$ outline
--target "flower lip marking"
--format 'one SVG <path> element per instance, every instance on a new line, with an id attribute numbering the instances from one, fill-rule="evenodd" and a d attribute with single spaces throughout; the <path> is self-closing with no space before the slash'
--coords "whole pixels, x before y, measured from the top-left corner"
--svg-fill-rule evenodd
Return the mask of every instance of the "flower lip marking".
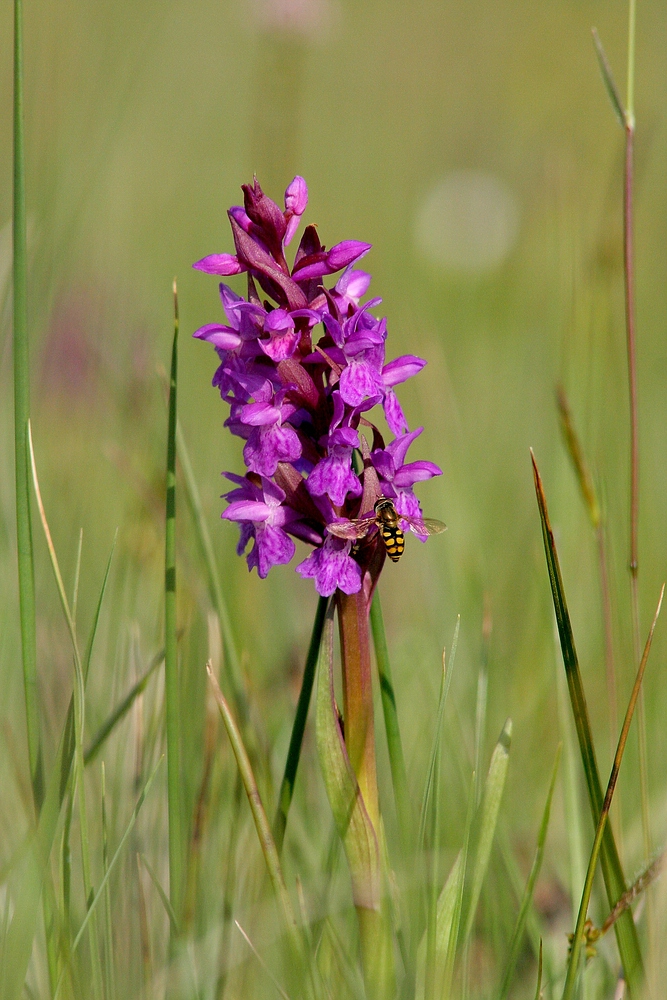
<path id="1" fill-rule="evenodd" d="M 367 536 L 373 527 L 377 527 L 390 559 L 396 563 L 404 552 L 404 530 L 401 525 L 403 523 L 418 536 L 427 536 L 441 533 L 446 530 L 446 525 L 438 519 L 411 517 L 398 512 L 391 498 L 381 497 L 375 502 L 373 514 L 357 519 L 332 523 L 327 526 L 327 531 L 334 536 L 347 540 L 359 540 Z"/>

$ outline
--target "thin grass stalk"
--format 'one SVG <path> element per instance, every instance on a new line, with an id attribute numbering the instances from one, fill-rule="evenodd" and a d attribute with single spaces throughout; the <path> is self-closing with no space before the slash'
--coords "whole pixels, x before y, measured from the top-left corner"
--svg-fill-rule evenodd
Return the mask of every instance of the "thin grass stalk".
<path id="1" fill-rule="evenodd" d="M 240 774 L 237 770 L 231 806 L 232 814 L 225 854 L 226 864 L 226 872 L 224 880 L 222 906 L 222 923 L 218 953 L 218 972 L 216 988 L 216 994 L 217 1000 L 223 1000 L 226 987 L 230 954 L 232 920 L 236 887 L 236 857 L 240 827 L 240 810 L 243 787 Z"/>
<path id="2" fill-rule="evenodd" d="M 268 871 L 295 956 L 302 960 L 303 954 L 303 943 L 288 893 L 276 846 L 247 753 L 239 729 L 214 675 L 210 660 L 206 666 L 215 699 L 225 726 L 245 788 L 259 841 Z"/>
<path id="3" fill-rule="evenodd" d="M 545 552 L 564 664 L 593 820 L 596 829 L 602 806 L 603 798 L 595 751 L 576 649 L 561 575 L 558 557 L 541 480 L 534 456 L 531 452 L 536 493 L 541 520 Z M 644 975 L 644 970 L 637 932 L 632 916 L 626 912 L 615 926 L 616 937 L 630 995 L 635 999 L 640 996 Z M 627 887 L 611 827 L 607 823 L 604 830 L 601 854 L 601 866 L 610 906 L 614 905 Z"/>
<path id="4" fill-rule="evenodd" d="M 83 737 L 85 718 L 85 684 L 83 666 L 79 650 L 75 625 L 69 605 L 41 496 L 33 449 L 30 422 L 28 422 L 28 443 L 34 489 L 39 513 L 64 614 L 68 627 L 73 649 L 75 672 L 73 691 L 74 719 L 74 769 L 72 781 L 77 790 L 81 847 L 82 874 L 87 908 L 91 905 L 92 884 L 84 775 L 83 748 Z M 102 998 L 102 973 L 98 945 L 98 929 L 96 915 L 89 922 L 89 940 L 91 956 L 92 991 L 95 998 Z"/>
<path id="5" fill-rule="evenodd" d="M 326 597 L 320 597 L 318 603 L 293 725 L 287 757 L 279 794 L 278 803 L 273 829 L 277 850 L 281 854 L 289 810 L 291 804 L 315 676 L 328 601 Z"/>
<path id="6" fill-rule="evenodd" d="M 636 337 L 635 281 L 634 268 L 634 153 L 635 117 L 634 106 L 636 0 L 629 0 L 628 23 L 628 47 L 627 98 L 625 114 L 625 164 L 624 187 L 624 277 L 630 413 L 630 564 L 634 660 L 638 662 L 640 653 L 640 628 L 638 571 L 639 565 L 638 542 L 639 518 L 639 445 Z M 648 781 L 648 756 L 643 688 L 640 692 L 638 711 L 638 740 L 643 847 L 646 861 L 650 858 L 652 851 Z M 652 941 L 652 908 L 649 900 L 648 913 L 649 935 Z"/>
<path id="7" fill-rule="evenodd" d="M 177 451 L 183 474 L 186 496 L 193 520 L 197 537 L 207 574 L 210 598 L 219 620 L 223 647 L 223 667 L 237 713 L 244 727 L 248 724 L 249 710 L 242 682 L 240 661 L 231 623 L 229 611 L 222 588 L 213 546 L 204 515 L 201 499 L 185 439 L 178 419 L 176 429 Z"/>
<path id="8" fill-rule="evenodd" d="M 412 811 L 392 676 L 379 592 L 377 587 L 371 603 L 370 622 L 377 664 L 390 766 L 402 850 L 405 859 L 411 855 L 413 835 Z"/>
<path id="9" fill-rule="evenodd" d="M 180 685 L 176 625 L 176 431 L 178 340 L 179 325 L 177 289 L 174 280 L 174 330 L 170 373 L 166 481 L 165 589 L 165 677 L 168 805 L 169 833 L 169 887 L 171 904 L 180 921 L 182 903 L 184 854 L 183 854 L 181 757 Z M 173 928 L 170 936 L 172 953 L 176 944 Z"/>
<path id="10" fill-rule="evenodd" d="M 441 745 L 438 741 L 435 758 L 434 772 L 430 800 L 430 820 L 429 843 L 430 855 L 426 941 L 426 955 L 424 989 L 424 1000 L 435 1000 L 436 970 L 437 909 L 439 890 L 439 794 L 441 763 Z M 441 684 L 445 685 L 444 669 Z"/>
<path id="11" fill-rule="evenodd" d="M 605 796 L 598 822 L 581 899 L 580 907 L 572 943 L 563 996 L 563 1000 L 571 1000 L 578 972 L 584 935 L 584 931 L 596 867 L 609 812 L 635 708 L 637 703 L 657 621 L 663 600 L 665 585 L 663 584 L 658 604 L 645 646 L 626 713 L 609 779 Z"/>
<path id="12" fill-rule="evenodd" d="M 44 796 L 44 778 L 40 730 L 36 657 L 36 620 L 33 547 L 31 526 L 29 468 L 27 441 L 28 422 L 30 417 L 30 377 L 27 320 L 27 239 L 24 138 L 23 54 L 22 0 L 14 0 L 14 88 L 13 111 L 13 341 L 14 387 L 15 474 L 19 605 L 28 747 L 31 781 L 36 812 L 40 811 Z"/>
<path id="13" fill-rule="evenodd" d="M 105 973 L 106 999 L 111 1000 L 117 996 L 115 977 L 115 960 L 113 940 L 113 927 L 110 888 L 107 878 L 104 893 L 105 945 L 106 956 Z M 103 875 L 106 879 L 109 869 L 108 846 L 108 832 L 106 802 L 106 774 L 104 762 L 102 762 L 101 770 L 102 782 L 102 849 Z"/>

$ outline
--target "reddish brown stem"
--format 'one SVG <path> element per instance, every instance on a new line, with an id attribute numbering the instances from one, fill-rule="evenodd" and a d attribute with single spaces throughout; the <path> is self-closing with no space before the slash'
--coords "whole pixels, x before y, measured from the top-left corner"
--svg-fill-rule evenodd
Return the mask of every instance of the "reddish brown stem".
<path id="1" fill-rule="evenodd" d="M 349 595 L 337 591 L 338 615 L 342 660 L 344 719 L 344 738 L 351 765 L 356 775 L 368 814 L 374 827 L 378 830 L 379 814 L 376 770 L 369 623 L 367 598 L 363 588 L 358 594 Z"/>

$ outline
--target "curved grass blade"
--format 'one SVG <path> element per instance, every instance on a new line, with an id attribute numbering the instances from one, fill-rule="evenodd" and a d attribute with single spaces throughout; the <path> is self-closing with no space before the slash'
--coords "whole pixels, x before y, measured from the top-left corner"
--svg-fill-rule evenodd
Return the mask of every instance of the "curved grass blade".
<path id="1" fill-rule="evenodd" d="M 464 911 L 462 921 L 463 932 L 462 943 L 466 942 L 470 936 L 483 882 L 488 866 L 507 774 L 512 730 L 511 720 L 507 719 L 492 755 L 481 801 L 473 827 L 472 859 L 466 878 L 469 889 L 464 900 Z"/>
<path id="2" fill-rule="evenodd" d="M 183 852 L 181 751 L 180 688 L 176 626 L 176 429 L 179 319 L 176 281 L 173 285 L 174 305 L 174 333 L 172 345 L 169 399 L 166 474 L 165 582 L 165 680 L 169 849 L 169 874 L 170 900 L 176 914 L 180 917 L 184 885 L 183 874 L 184 856 Z M 172 932 L 171 945 L 172 951 L 176 943 Z"/>
<path id="3" fill-rule="evenodd" d="M 177 452 L 183 474 L 186 495 L 207 575 L 210 599 L 219 619 L 224 652 L 223 665 L 236 710 L 244 725 L 249 715 L 247 702 L 241 679 L 241 668 L 229 612 L 222 588 L 212 543 L 204 515 L 199 491 L 181 426 L 177 419 L 176 431 Z"/>
<path id="4" fill-rule="evenodd" d="M 152 867 L 144 854 L 140 854 L 139 856 L 151 879 L 169 919 L 174 934 L 178 935 L 180 930 L 177 918 L 169 899 L 158 878 Z"/>
<path id="5" fill-rule="evenodd" d="M 136 804 L 129 822 L 123 834 L 98 888 L 89 904 L 87 912 L 72 945 L 72 951 L 76 950 L 88 922 L 92 917 L 95 908 L 105 890 L 111 874 L 135 825 L 140 811 L 153 783 L 163 758 L 161 757 L 157 762 L 145 784 Z"/>
<path id="6" fill-rule="evenodd" d="M 310 702 L 322 636 L 328 600 L 320 596 L 317 608 L 292 730 L 285 768 L 280 790 L 276 815 L 273 830 L 277 851 L 281 853 L 290 805 L 292 798 Z"/>
<path id="7" fill-rule="evenodd" d="M 575 931 L 573 937 L 563 996 L 563 1000 L 571 1000 L 579 967 L 585 926 L 595 872 L 605 829 L 634 711 L 637 703 L 657 621 L 661 607 L 665 588 L 663 584 L 658 604 L 645 646 L 626 713 L 608 783 L 605 797 L 598 822 L 583 890 Z"/>
<path id="8" fill-rule="evenodd" d="M 143 675 L 130 690 L 123 700 L 119 703 L 99 729 L 84 754 L 84 764 L 88 765 L 95 760 L 105 742 L 115 727 L 125 716 L 138 696 L 143 693 L 150 679 L 164 659 L 164 650 L 160 650 L 153 658 Z"/>
<path id="9" fill-rule="evenodd" d="M 549 823 L 551 806 L 563 744 L 559 744 L 553 767 L 549 789 L 540 827 L 535 855 L 528 879 L 510 944 L 507 963 L 499 996 L 500 1000 L 505 1000 L 509 995 L 509 991 L 519 954 L 529 910 L 532 902 L 534 888 L 541 868 Z M 541 966 L 541 953 L 539 965 Z"/>
<path id="10" fill-rule="evenodd" d="M 549 519 L 545 495 L 534 455 L 531 450 L 531 455 L 537 500 L 540 513 L 547 565 L 565 670 L 594 825 L 597 827 L 603 797 L 587 707 L 554 538 Z M 630 996 L 636 998 L 640 996 L 644 973 L 643 964 L 637 932 L 631 915 L 627 910 L 615 925 L 616 938 Z M 604 829 L 601 854 L 601 866 L 609 902 L 612 907 L 627 889 L 611 826 L 607 824 Z"/>
<path id="11" fill-rule="evenodd" d="M 225 726 L 245 788 L 263 855 L 282 913 L 289 936 L 297 956 L 302 956 L 302 941 L 285 882 L 276 846 L 256 782 L 248 755 L 243 743 L 240 732 L 216 679 L 209 660 L 206 666 L 215 699 Z"/>
<path id="12" fill-rule="evenodd" d="M 92 891 L 91 867 L 85 789 L 82 740 L 83 741 L 85 709 L 85 683 L 75 624 L 68 601 L 56 553 L 42 500 L 36 466 L 29 421 L 28 426 L 28 440 L 33 482 L 38 510 L 42 525 L 62 607 L 72 642 L 75 672 L 73 693 L 74 739 L 74 782 L 78 799 L 82 874 L 86 900 L 90 899 Z M 97 920 L 94 916 L 89 928 L 93 997 L 98 998 L 102 996 L 102 973 L 98 945 Z"/>
<path id="13" fill-rule="evenodd" d="M 392 780 L 397 815 L 403 853 L 407 857 L 411 850 L 413 833 L 412 828 L 412 812 L 394 690 L 379 593 L 376 586 L 370 610 L 370 621 L 376 657 Z"/>

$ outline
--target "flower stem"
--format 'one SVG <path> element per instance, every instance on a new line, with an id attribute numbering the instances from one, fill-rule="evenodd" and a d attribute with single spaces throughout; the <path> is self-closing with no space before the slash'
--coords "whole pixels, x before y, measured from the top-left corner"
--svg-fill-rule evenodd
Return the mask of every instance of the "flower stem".
<path id="1" fill-rule="evenodd" d="M 363 590 L 355 594 L 347 595 L 337 590 L 338 618 L 342 660 L 345 742 L 350 762 L 355 773 L 369 818 L 374 828 L 378 830 L 379 810 L 376 769 L 372 683 L 367 601 Z"/>
<path id="2" fill-rule="evenodd" d="M 356 780 L 367 825 L 364 830 L 356 829 L 353 820 L 349 818 L 350 839 L 358 841 L 353 846 L 345 834 L 346 851 L 350 861 L 350 850 L 359 852 L 357 857 L 368 859 L 355 865 L 351 862 L 353 888 L 359 924 L 363 975 L 369 1000 L 380 1000 L 394 995 L 395 981 L 392 938 L 387 903 L 383 898 L 381 873 L 385 857 L 383 828 L 379 808 L 376 767 L 369 625 L 369 596 L 363 590 L 350 596 L 337 590 L 336 597 L 342 658 L 344 714 L 344 741 L 348 759 Z M 363 851 L 364 841 L 370 836 L 374 842 L 379 866 L 377 870 L 368 854 Z M 365 905 L 363 887 L 376 886 L 377 893 L 366 893 L 367 897 L 375 896 L 371 905 Z"/>

